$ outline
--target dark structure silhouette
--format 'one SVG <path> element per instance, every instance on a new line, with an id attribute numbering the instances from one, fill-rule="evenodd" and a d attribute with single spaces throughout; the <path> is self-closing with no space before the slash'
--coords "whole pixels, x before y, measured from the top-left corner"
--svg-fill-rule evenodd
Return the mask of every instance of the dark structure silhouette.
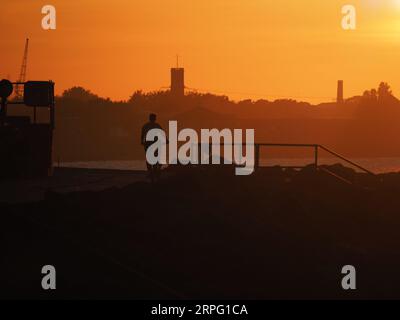
<path id="1" fill-rule="evenodd" d="M 52 170 L 52 150 L 53 132 L 55 125 L 54 83 L 50 81 L 30 81 L 22 83 L 12 83 L 6 79 L 0 82 L 0 96 L 1 100 L 0 121 L 0 177 L 5 178 L 44 176 L 50 175 Z M 13 92 L 13 85 L 23 86 L 23 101 L 7 101 Z M 39 123 L 37 120 L 37 108 L 42 108 L 48 113 L 47 118 L 49 119 L 47 123 Z M 29 109 L 29 114 L 12 116 L 9 114 L 16 105 L 22 106 L 26 109 Z"/>
<path id="2" fill-rule="evenodd" d="M 29 40 L 27 37 L 25 44 L 24 53 L 21 67 L 20 74 L 18 80 L 18 84 L 15 85 L 15 98 L 20 101 L 23 97 L 23 87 L 22 83 L 24 83 L 26 79 L 27 70 L 28 56 Z"/>
<path id="3" fill-rule="evenodd" d="M 176 67 L 178 68 L 172 68 L 171 71 L 171 94 L 175 97 L 183 97 L 184 95 L 185 84 L 184 83 L 184 68 L 180 68 Z"/>
<path id="4" fill-rule="evenodd" d="M 338 82 L 337 93 L 337 104 L 342 104 L 344 101 L 344 95 L 343 80 L 339 80 Z"/>

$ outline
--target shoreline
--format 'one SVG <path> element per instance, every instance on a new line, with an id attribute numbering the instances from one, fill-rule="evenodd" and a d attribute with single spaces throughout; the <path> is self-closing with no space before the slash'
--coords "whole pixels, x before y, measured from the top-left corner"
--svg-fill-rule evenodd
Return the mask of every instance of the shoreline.
<path id="1" fill-rule="evenodd" d="M 84 161 L 62 162 L 59 164 L 54 162 L 54 168 L 71 168 L 94 169 L 121 170 L 126 170 L 131 171 L 142 170 L 146 171 L 145 160 L 139 159 L 140 160 L 135 159 L 133 160 L 102 160 Z M 377 174 L 384 174 L 400 172 L 400 157 L 382 157 L 370 158 L 365 157 L 361 158 L 352 158 L 353 161 L 367 168 Z M 311 157 L 285 157 L 261 158 L 259 163 L 263 166 L 276 166 L 278 167 L 284 165 L 306 165 L 313 162 L 313 158 Z M 320 157 L 320 164 L 330 165 L 334 165 L 340 162 L 334 157 Z M 344 162 L 342 164 L 346 165 Z"/>
<path id="2" fill-rule="evenodd" d="M 400 220 L 398 216 L 400 184 L 400 173 L 374 176 L 355 172 L 348 168 L 336 164 L 328 169 L 355 184 L 350 185 L 321 171 L 315 171 L 311 166 L 300 171 L 275 168 L 261 170 L 252 176 L 236 177 L 231 166 L 213 167 L 178 167 L 166 169 L 159 183 L 150 184 L 140 172 L 133 182 L 121 187 L 113 186 L 100 190 L 71 190 L 67 192 L 47 191 L 42 201 L 12 204 L 0 203 L 3 223 L 0 228 L 1 243 L 4 247 L 3 262 L 0 266 L 0 280 L 8 297 L 40 298 L 127 299 L 264 299 L 349 299 L 400 298 L 400 257 L 398 253 Z M 56 291 L 50 296 L 34 283 L 34 279 L 40 279 L 39 269 L 46 263 L 56 266 L 59 280 Z M 340 288 L 341 268 L 348 264 L 357 266 L 359 288 L 350 295 Z M 130 173 L 122 175 L 132 178 Z"/>
<path id="3" fill-rule="evenodd" d="M 89 191 L 98 192 L 114 188 L 123 188 L 137 182 L 150 182 L 147 177 L 147 170 L 103 168 L 81 167 L 67 167 L 61 166 L 54 168 L 52 176 L 41 178 L 28 178 L 6 179 L 0 181 L 0 203 L 8 204 L 25 203 L 40 201 L 45 200 L 46 194 L 54 192 L 64 194 Z M 213 172 L 217 172 L 222 168 L 229 168 L 230 166 L 171 166 L 164 166 L 163 172 L 169 172 L 174 174 L 176 167 L 183 171 L 187 171 L 193 168 L 206 168 Z M 281 172 L 284 176 L 286 172 L 301 172 L 314 166 L 309 165 L 302 169 L 285 169 L 278 165 L 269 167 L 260 167 L 260 172 L 274 173 Z M 321 165 L 322 168 L 334 168 L 333 172 L 339 168 L 339 172 L 345 172 L 353 178 L 364 174 L 347 167 L 339 163 L 331 165 Z M 376 173 L 377 180 L 387 177 L 400 176 L 400 172 Z M 252 174 L 259 175 L 259 171 Z"/>

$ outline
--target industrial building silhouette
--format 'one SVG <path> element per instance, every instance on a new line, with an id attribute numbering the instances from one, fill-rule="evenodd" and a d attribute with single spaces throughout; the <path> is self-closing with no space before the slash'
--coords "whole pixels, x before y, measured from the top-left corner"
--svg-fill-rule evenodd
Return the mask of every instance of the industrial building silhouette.
<path id="1" fill-rule="evenodd" d="M 171 68 L 171 85 L 170 90 L 171 88 L 171 94 L 176 97 L 183 97 L 184 95 L 185 86 L 184 81 L 184 68 L 181 68 L 177 67 L 175 68 Z"/>

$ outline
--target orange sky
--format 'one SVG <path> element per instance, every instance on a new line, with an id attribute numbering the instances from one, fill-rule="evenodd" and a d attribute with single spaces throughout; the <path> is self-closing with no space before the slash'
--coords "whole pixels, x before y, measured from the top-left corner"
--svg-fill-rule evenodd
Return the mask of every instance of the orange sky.
<path id="1" fill-rule="evenodd" d="M 0 22 L 1 33 L 0 76 L 16 79 L 20 69 L 25 36 L 30 38 L 28 78 L 36 80 L 54 79 L 58 93 L 74 85 L 81 85 L 100 95 L 114 99 L 127 99 L 134 90 L 141 89 L 145 91 L 156 90 L 169 85 L 169 68 L 175 64 L 175 54 L 180 54 L 182 64 L 186 69 L 186 86 L 200 90 L 226 94 L 234 99 L 294 97 L 311 102 L 328 101 L 335 97 L 337 79 L 345 80 L 345 96 L 360 94 L 365 89 L 376 87 L 379 81 L 384 80 L 391 84 L 396 95 L 400 95 L 400 0 L 199 0 L 45 0 L 3 0 Z M 345 4 L 353 4 L 358 8 L 357 31 L 345 31 L 341 29 L 341 7 Z M 41 27 L 41 7 L 47 4 L 53 4 L 57 10 L 57 31 L 44 31 Z"/>

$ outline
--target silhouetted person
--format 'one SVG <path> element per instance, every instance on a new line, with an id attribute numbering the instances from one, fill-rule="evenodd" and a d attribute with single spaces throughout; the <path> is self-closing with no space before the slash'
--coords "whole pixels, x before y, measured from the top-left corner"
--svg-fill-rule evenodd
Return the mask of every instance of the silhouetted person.
<path id="1" fill-rule="evenodd" d="M 146 141 L 146 137 L 148 132 L 153 129 L 162 129 L 162 128 L 156 121 L 157 117 L 156 114 L 150 114 L 149 117 L 149 122 L 148 122 L 142 127 L 141 136 L 141 143 L 144 147 L 146 153 L 148 148 L 154 143 L 158 140 L 152 141 Z M 147 156 L 146 158 L 146 162 L 148 173 L 153 183 L 155 181 L 154 180 L 159 178 L 161 168 L 161 164 L 151 165 L 147 160 Z M 157 152 L 156 155 L 157 157 Z"/>

